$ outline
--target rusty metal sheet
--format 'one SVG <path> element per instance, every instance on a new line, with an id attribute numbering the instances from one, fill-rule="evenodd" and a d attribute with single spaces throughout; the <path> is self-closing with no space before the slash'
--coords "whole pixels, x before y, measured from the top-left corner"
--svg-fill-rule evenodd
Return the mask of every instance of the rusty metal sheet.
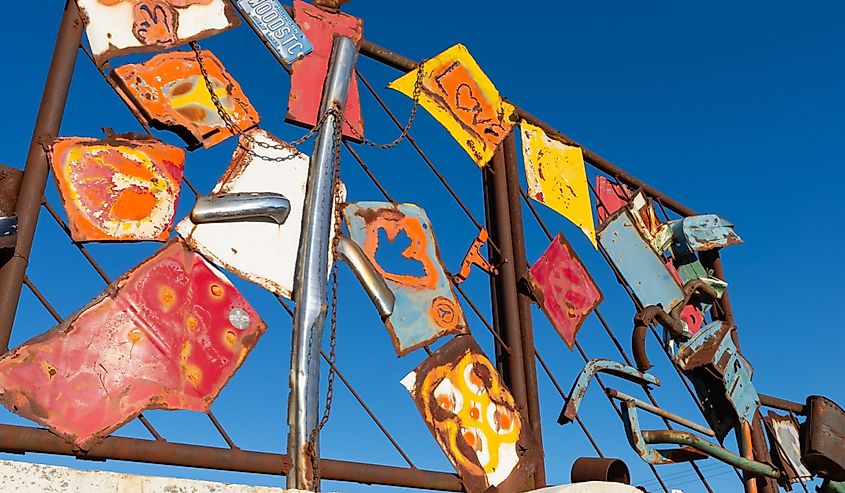
<path id="1" fill-rule="evenodd" d="M 0 359 L 0 400 L 10 410 L 47 427 L 70 443 L 87 450 L 107 435 L 148 409 L 208 411 L 213 400 L 240 366 L 265 330 L 265 325 L 256 312 L 223 275 L 178 239 L 174 239 L 153 256 L 111 284 L 98 298 L 51 330 L 23 344 Z"/>
<path id="2" fill-rule="evenodd" d="M 781 469 L 786 473 L 786 477 L 790 483 L 808 480 L 812 479 L 813 475 L 801 462 L 801 453 L 799 425 L 796 419 L 790 415 L 783 416 L 771 411 L 763 418 L 766 424 L 767 433 L 772 444 L 772 448 L 776 453 L 776 458 L 780 463 Z"/>
<path id="3" fill-rule="evenodd" d="M 392 315 L 385 322 L 398 356 L 402 356 L 450 333 L 462 333 L 468 330 L 462 310 L 443 265 L 430 221 L 422 208 L 413 204 L 400 204 L 385 202 L 355 202 L 347 205 L 344 214 L 351 239 L 360 246 L 396 297 Z M 386 247 L 378 243 L 382 234 L 394 246 L 409 244 L 401 253 L 401 258 L 386 258 L 378 249 Z"/>
<path id="4" fill-rule="evenodd" d="M 597 244 L 592 208 L 583 155 L 580 147 L 566 145 L 548 136 L 542 129 L 522 120 L 520 124 L 522 139 L 523 158 L 528 186 L 528 193 L 530 197 L 556 211 L 577 226 L 589 239 L 595 248 Z"/>
<path id="5" fill-rule="evenodd" d="M 528 451 L 534 448 L 528 428 L 524 427 L 525 420 L 516 406 L 513 398 L 495 368 L 471 336 L 459 336 L 450 341 L 423 361 L 419 366 L 402 380 L 402 384 L 408 389 L 429 429 L 446 455 L 455 467 L 468 493 L 482 493 L 492 486 L 501 491 L 518 491 L 535 466 L 535 455 Z"/>
<path id="6" fill-rule="evenodd" d="M 811 472 L 832 481 L 845 481 L 845 423 L 845 411 L 837 404 L 826 397 L 814 395 L 808 397 L 806 406 L 807 412 L 807 418 L 802 435 L 802 462 Z"/>
<path id="7" fill-rule="evenodd" d="M 201 50 L 201 58 L 216 96 L 237 128 L 229 128 L 215 106 L 202 73 L 199 61 L 193 52 L 170 52 L 157 55 L 147 62 L 120 66 L 111 73 L 110 80 L 120 95 L 151 125 L 160 129 L 171 130 L 182 138 L 191 149 L 201 146 L 209 148 L 240 132 L 250 129 L 260 123 L 260 117 L 243 92 L 240 86 L 228 73 L 218 58 L 209 50 Z"/>
<path id="8" fill-rule="evenodd" d="M 599 242 L 607 252 L 609 261 L 616 267 L 621 275 L 631 288 L 641 305 L 645 307 L 658 304 L 667 312 L 685 299 L 682 289 L 672 277 L 662 260 L 643 237 L 627 209 L 623 208 L 611 215 L 598 232 Z"/>
<path id="9" fill-rule="evenodd" d="M 688 217 L 671 223 L 675 243 L 682 243 L 689 249 L 695 251 L 705 251 L 743 243 L 742 239 L 735 233 L 733 224 L 717 215 L 709 214 Z"/>
<path id="10" fill-rule="evenodd" d="M 528 279 L 536 300 L 559 334 L 571 350 L 574 346 L 576 335 L 585 319 L 603 300 L 603 295 L 585 267 L 563 235 L 559 232 L 548 248 L 529 270 Z"/>
<path id="11" fill-rule="evenodd" d="M 601 226 L 608 217 L 620 209 L 626 206 L 635 193 L 626 186 L 615 182 L 599 174 L 596 178 L 596 185 L 597 203 L 596 205 L 598 221 Z"/>
<path id="12" fill-rule="evenodd" d="M 67 215 L 73 241 L 167 241 L 171 229 L 181 188 L 185 154 L 182 150 L 141 134 L 109 135 L 104 139 L 73 137 L 56 139 L 50 146 L 49 158 L 58 190 Z"/>
<path id="13" fill-rule="evenodd" d="M 512 130 L 515 107 L 503 99 L 491 81 L 472 57 L 465 46 L 457 44 L 424 63 L 416 69 L 390 83 L 389 87 L 410 97 L 414 96 L 419 71 L 423 70 L 419 103 L 449 132 L 480 167 L 486 166 L 499 145 Z"/>
<path id="14" fill-rule="evenodd" d="M 193 248 L 218 265 L 281 296 L 292 299 L 297 255 L 301 233 L 306 188 L 310 158 L 293 148 L 285 148 L 285 143 L 261 129 L 254 129 L 241 137 L 229 167 L 213 189 L 212 194 L 247 192 L 273 192 L 281 194 L 289 200 L 291 208 L 287 219 L 283 225 L 267 222 L 230 222 L 194 224 L 189 216 L 180 221 L 176 229 Z"/>
<path id="15" fill-rule="evenodd" d="M 6 166 L 0 165 L 0 248 L 10 248 L 16 245 L 17 235 L 17 217 L 15 213 L 15 209 L 23 175 L 22 170 Z"/>
<path id="16" fill-rule="evenodd" d="M 673 231 L 669 224 L 661 222 L 658 218 L 654 207 L 653 200 L 648 197 L 642 192 L 638 192 L 632 198 L 629 204 L 632 219 L 644 238 L 652 247 L 659 256 L 663 256 L 664 252 L 672 245 L 673 235 Z"/>
<path id="17" fill-rule="evenodd" d="M 467 280 L 473 265 L 477 266 L 484 271 L 494 275 L 498 273 L 498 269 L 489 263 L 486 258 L 482 255 L 480 249 L 489 241 L 489 234 L 486 228 L 482 228 L 470 247 L 461 265 L 459 272 L 453 276 L 455 284 L 461 284 Z"/>
<path id="18" fill-rule="evenodd" d="M 359 46 L 363 36 L 363 23 L 361 19 L 340 12 L 334 13 L 328 12 L 301 0 L 294 0 L 293 18 L 313 45 L 313 51 L 291 65 L 291 87 L 286 118 L 287 122 L 311 128 L 318 122 L 324 83 L 327 76 L 329 61 L 335 36 L 344 36 L 350 38 Z M 360 142 L 364 135 L 364 124 L 362 116 L 357 78 L 353 76 L 350 81 L 345 110 L 344 136 Z"/>
<path id="19" fill-rule="evenodd" d="M 192 41 L 209 37 L 241 24 L 236 12 L 226 0 L 76 0 L 86 25 L 86 34 L 96 63 L 100 66 L 113 56 L 161 51 Z"/>

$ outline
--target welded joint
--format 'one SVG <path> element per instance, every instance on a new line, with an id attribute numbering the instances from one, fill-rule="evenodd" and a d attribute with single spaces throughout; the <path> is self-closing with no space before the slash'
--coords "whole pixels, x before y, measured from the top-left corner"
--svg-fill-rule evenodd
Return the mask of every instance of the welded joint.
<path id="1" fill-rule="evenodd" d="M 629 381 L 643 385 L 650 385 L 660 386 L 659 379 L 653 375 L 639 371 L 635 368 L 611 360 L 599 358 L 589 361 L 579 375 L 574 384 L 564 407 L 558 419 L 558 423 L 567 424 L 573 421 L 577 415 L 578 409 L 590 383 L 597 373 L 605 373 L 622 378 Z"/>
<path id="2" fill-rule="evenodd" d="M 348 264 L 375 306 L 383 320 L 391 316 L 395 305 L 395 296 L 383 277 L 357 243 L 346 237 L 340 237 L 337 246 L 337 254 Z"/>

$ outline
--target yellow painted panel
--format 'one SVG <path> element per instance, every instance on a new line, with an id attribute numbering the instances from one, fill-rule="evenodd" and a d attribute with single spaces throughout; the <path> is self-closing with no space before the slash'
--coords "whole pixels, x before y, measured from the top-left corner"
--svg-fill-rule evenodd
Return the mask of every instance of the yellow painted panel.
<path id="1" fill-rule="evenodd" d="M 458 44 L 425 62 L 422 66 L 392 82 L 388 87 L 413 98 L 419 70 L 423 71 L 419 102 L 435 119 L 445 127 L 480 167 L 485 166 L 491 159 L 497 147 L 512 129 L 515 107 L 502 99 L 498 91 L 463 45 Z"/>
<path id="2" fill-rule="evenodd" d="M 593 217 L 593 209 L 590 197 L 582 151 L 579 147 L 569 146 L 551 138 L 540 128 L 530 124 L 523 120 L 520 124 L 522 136 L 523 157 L 530 196 L 535 200 L 549 207 L 562 215 L 580 228 L 596 248 L 596 235 Z"/>

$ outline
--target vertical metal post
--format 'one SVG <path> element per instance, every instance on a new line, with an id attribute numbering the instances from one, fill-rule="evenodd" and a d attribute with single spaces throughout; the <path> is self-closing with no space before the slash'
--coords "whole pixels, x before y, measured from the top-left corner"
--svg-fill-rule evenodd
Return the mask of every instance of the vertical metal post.
<path id="1" fill-rule="evenodd" d="M 59 132 L 82 37 L 83 27 L 76 1 L 70 0 L 66 4 L 64 13 L 61 21 L 26 160 L 23 177 L 15 211 L 18 219 L 17 240 L 14 256 L 0 268 L 0 351 L 7 351 L 31 250 L 39 213 L 49 171 L 47 156 L 42 144 L 43 138 L 56 136 Z"/>
<path id="2" fill-rule="evenodd" d="M 499 275 L 494 279 L 497 295 L 494 300 L 493 310 L 498 313 L 498 317 L 504 329 L 501 335 L 508 347 L 506 372 L 502 375 L 513 395 L 516 403 L 522 410 L 527 410 L 526 384 L 523 360 L 524 356 L 520 331 L 520 317 L 511 226 L 510 210 L 508 196 L 507 174 L 504 153 L 500 147 L 484 172 L 488 174 L 484 184 L 490 188 L 485 196 L 489 215 L 495 221 L 487 226 L 495 243 L 499 246 L 500 252 L 498 263 Z"/>
<path id="3" fill-rule="evenodd" d="M 318 426 L 320 350 L 328 303 L 327 291 L 328 261 L 331 248 L 331 230 L 333 223 L 334 186 L 336 177 L 334 160 L 339 128 L 338 119 L 342 119 L 350 83 L 358 53 L 354 42 L 346 37 L 336 37 L 334 43 L 327 77 L 325 82 L 320 112 L 321 117 L 331 111 L 318 134 L 311 158 L 296 271 L 295 307 L 292 342 L 288 415 L 289 432 L 288 441 L 288 453 L 291 460 L 291 468 L 287 476 L 287 488 L 315 491 L 314 469 L 319 467 L 319 451 L 318 440 L 310 448 L 309 443 Z"/>
<path id="4" fill-rule="evenodd" d="M 534 356 L 534 338 L 531 307 L 531 301 L 527 295 L 518 291 L 518 301 L 524 374 L 526 381 L 526 391 L 528 418 L 539 454 L 538 464 L 534 476 L 536 489 L 546 486 L 539 392 L 537 379 L 536 362 Z M 507 182 L 515 275 L 518 282 L 525 278 L 528 268 L 526 252 L 523 220 L 515 136 L 512 132 L 504 141 L 504 154 Z"/>

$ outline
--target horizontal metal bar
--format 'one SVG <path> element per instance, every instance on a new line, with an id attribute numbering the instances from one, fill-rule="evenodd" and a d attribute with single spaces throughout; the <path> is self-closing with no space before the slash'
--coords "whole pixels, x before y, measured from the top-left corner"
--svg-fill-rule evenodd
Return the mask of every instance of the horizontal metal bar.
<path id="1" fill-rule="evenodd" d="M 775 397 L 760 393 L 759 396 L 761 404 L 764 406 L 781 410 L 792 412 L 799 415 L 806 415 L 806 409 L 804 404 Z"/>
<path id="2" fill-rule="evenodd" d="M 273 192 L 240 192 L 197 196 L 195 204 L 191 213 L 191 220 L 196 224 L 223 222 L 270 222 L 280 225 L 284 224 L 289 215 L 291 207 L 289 200 L 281 194 Z"/>
<path id="3" fill-rule="evenodd" d="M 632 401 L 636 407 L 691 429 L 715 438 L 715 432 L 709 428 L 701 425 L 663 409 L 631 396 L 617 390 L 607 387 L 606 392 L 609 397 L 623 401 Z"/>
<path id="4" fill-rule="evenodd" d="M 46 429 L 7 425 L 0 425 L 0 451 L 11 453 L 42 453 L 73 456 L 79 459 L 96 460 L 118 460 L 262 474 L 283 475 L 288 471 L 290 462 L 287 455 L 157 441 L 111 436 L 85 454 L 76 453 L 72 446 Z M 450 491 L 463 491 L 461 480 L 454 474 L 406 468 L 327 459 L 321 459 L 321 471 L 322 479 L 392 486 Z"/>

